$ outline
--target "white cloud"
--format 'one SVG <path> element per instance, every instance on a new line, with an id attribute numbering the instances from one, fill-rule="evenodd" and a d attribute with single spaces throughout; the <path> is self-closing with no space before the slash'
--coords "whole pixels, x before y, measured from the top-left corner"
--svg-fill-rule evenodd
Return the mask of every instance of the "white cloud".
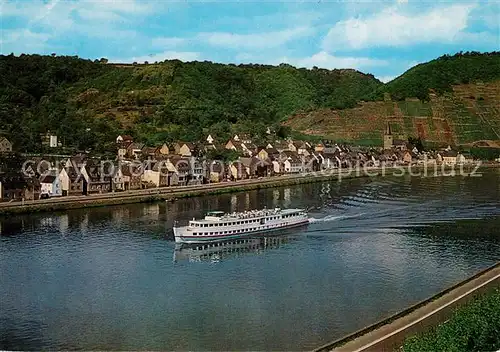
<path id="1" fill-rule="evenodd" d="M 386 83 L 391 81 L 395 78 L 397 77 L 395 76 L 378 76 L 377 79 L 379 79 L 381 82 Z"/>
<path id="2" fill-rule="evenodd" d="M 314 66 L 327 69 L 361 69 L 371 67 L 378 67 L 390 65 L 388 61 L 363 57 L 335 56 L 323 51 L 308 57 L 290 57 L 274 54 L 276 55 L 269 54 L 265 56 L 261 55 L 253 55 L 250 53 L 242 53 L 236 56 L 236 60 L 239 62 L 250 63 L 257 63 L 273 65 L 277 65 L 283 63 L 287 63 L 296 67 L 312 68 Z"/>
<path id="3" fill-rule="evenodd" d="M 152 45 L 155 47 L 165 47 L 170 48 L 179 46 L 187 42 L 187 38 L 173 37 L 158 37 L 152 39 Z"/>
<path id="4" fill-rule="evenodd" d="M 130 63 L 134 62 L 143 63 L 147 61 L 151 63 L 158 61 L 158 62 L 166 60 L 172 60 L 177 59 L 185 62 L 198 60 L 201 54 L 197 52 L 169 51 L 159 53 L 145 56 L 139 56 L 130 58 L 122 59 L 110 59 L 109 62 L 124 63 Z"/>
<path id="5" fill-rule="evenodd" d="M 434 9 L 428 12 L 415 15 L 400 13 L 397 7 L 387 8 L 368 18 L 352 18 L 338 22 L 330 30 L 323 41 L 323 48 L 327 50 L 336 50 L 348 48 L 353 49 L 358 49 L 381 46 L 401 46 L 438 41 L 443 42 L 455 41 L 467 26 L 469 14 L 474 7 L 471 5 L 453 5 Z"/>
<path id="6" fill-rule="evenodd" d="M 266 49 L 280 46 L 296 39 L 312 35 L 314 33 L 314 29 L 310 27 L 300 27 L 296 28 L 264 33 L 252 34 L 236 34 L 224 32 L 201 33 L 198 35 L 198 39 L 204 41 L 210 45 L 235 49 Z"/>
<path id="7" fill-rule="evenodd" d="M 129 0 L 81 0 L 82 5 L 88 8 L 89 7 L 96 11 L 108 12 L 117 13 L 126 13 L 130 14 L 139 15 L 150 13 L 154 11 L 154 7 L 153 6 L 155 3 L 147 1 Z"/>
<path id="8" fill-rule="evenodd" d="M 384 66 L 388 65 L 388 62 L 384 60 L 375 59 L 364 57 L 351 57 L 335 56 L 323 51 L 322 51 L 309 57 L 298 59 L 290 59 L 289 62 L 296 66 L 310 68 L 314 66 L 329 69 L 341 68 L 348 69 L 346 68 L 358 69 L 377 66 Z"/>
<path id="9" fill-rule="evenodd" d="M 2 36 L 0 39 L 0 53 L 5 54 L 13 52 L 16 54 L 27 53 L 37 53 L 43 50 L 46 46 L 46 42 L 50 39 L 51 35 L 44 33 L 37 33 L 27 29 L 18 29 L 20 30 L 3 31 Z"/>

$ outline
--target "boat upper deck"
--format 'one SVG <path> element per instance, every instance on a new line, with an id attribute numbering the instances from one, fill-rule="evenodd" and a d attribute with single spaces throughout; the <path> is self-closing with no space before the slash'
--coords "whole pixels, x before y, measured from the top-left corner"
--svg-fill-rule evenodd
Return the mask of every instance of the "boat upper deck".
<path id="1" fill-rule="evenodd" d="M 288 216 L 294 214 L 298 214 L 304 211 L 304 209 L 284 209 L 277 208 L 273 209 L 254 210 L 235 213 L 224 213 L 220 211 L 216 211 L 208 212 L 204 219 L 190 221 L 193 223 L 201 224 L 206 223 L 210 223 L 229 222 L 242 220 L 253 219 L 257 220 L 263 218 L 271 216 L 276 217 Z"/>

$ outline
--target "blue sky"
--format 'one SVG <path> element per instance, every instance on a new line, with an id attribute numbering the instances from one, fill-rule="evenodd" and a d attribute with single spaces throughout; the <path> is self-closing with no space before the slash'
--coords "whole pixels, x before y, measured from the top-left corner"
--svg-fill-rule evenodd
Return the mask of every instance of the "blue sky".
<path id="1" fill-rule="evenodd" d="M 298 67 L 351 68 L 370 73 L 385 81 L 401 74 L 415 64 L 427 61 L 446 53 L 452 54 L 458 51 L 487 51 L 500 50 L 500 1 L 422 1 L 410 0 L 376 1 L 361 0 L 327 1 L 323 0 L 309 1 L 213 1 L 89 0 L 63 0 L 29 1 L 0 0 L 0 18 L 1 22 L 0 53 L 5 54 L 37 53 L 42 54 L 74 55 L 92 59 L 104 57 L 116 62 L 151 62 L 177 58 L 184 61 L 203 60 L 226 63 L 252 63 L 275 64 L 285 62 Z"/>

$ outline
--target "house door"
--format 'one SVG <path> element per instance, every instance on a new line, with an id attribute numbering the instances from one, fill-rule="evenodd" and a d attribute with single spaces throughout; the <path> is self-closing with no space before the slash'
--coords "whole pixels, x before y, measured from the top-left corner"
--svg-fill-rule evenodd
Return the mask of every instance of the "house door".
<path id="1" fill-rule="evenodd" d="M 85 195 L 89 194 L 88 193 L 88 182 L 87 184 L 86 180 L 83 180 L 82 190 L 82 194 Z"/>

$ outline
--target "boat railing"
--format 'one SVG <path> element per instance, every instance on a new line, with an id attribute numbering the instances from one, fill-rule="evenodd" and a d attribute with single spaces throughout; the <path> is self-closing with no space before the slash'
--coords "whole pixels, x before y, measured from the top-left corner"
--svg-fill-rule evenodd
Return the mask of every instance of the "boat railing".
<path id="1" fill-rule="evenodd" d="M 226 214 L 220 218 L 225 220 L 228 219 L 244 219 L 253 218 L 272 215 L 277 215 L 281 213 L 281 209 L 279 208 L 274 208 L 276 209 L 262 210 L 253 210 L 241 212 L 234 212 L 230 214 Z"/>

